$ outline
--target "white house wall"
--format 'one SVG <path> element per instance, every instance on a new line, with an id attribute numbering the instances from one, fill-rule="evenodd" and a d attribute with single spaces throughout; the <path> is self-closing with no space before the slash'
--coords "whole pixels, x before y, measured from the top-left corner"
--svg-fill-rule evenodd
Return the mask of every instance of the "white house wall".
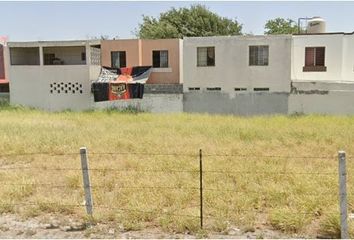
<path id="1" fill-rule="evenodd" d="M 353 35 L 333 34 L 329 34 L 327 35 L 305 35 L 293 36 L 292 53 L 292 70 L 291 75 L 292 81 L 343 81 L 341 82 L 350 81 L 354 81 L 354 74 L 353 70 L 354 64 L 353 56 L 354 52 L 354 40 Z M 325 47 L 325 65 L 328 69 L 323 72 L 304 72 L 303 68 L 305 64 L 305 47 Z"/>
<path id="2" fill-rule="evenodd" d="M 56 111 L 68 109 L 79 110 L 90 108 L 91 84 L 89 80 L 89 67 L 84 65 L 82 66 L 10 66 L 10 73 L 11 78 L 10 85 L 10 100 L 12 104 L 17 104 L 49 110 Z M 55 84 L 60 93 L 49 86 Z M 69 82 L 71 90 L 75 87 L 75 94 L 70 90 L 69 92 Z M 76 90 L 77 86 L 80 90 Z M 53 93 L 49 92 L 53 89 Z"/>
<path id="3" fill-rule="evenodd" d="M 248 36 L 184 38 L 183 62 L 184 76 L 184 92 L 188 92 L 190 88 L 200 87 L 202 91 L 209 87 L 221 87 L 222 92 L 235 93 L 234 88 L 247 88 L 247 91 L 253 91 L 253 88 L 269 88 L 271 92 L 289 92 L 290 86 L 291 36 L 256 36 L 252 37 Z M 249 46 L 254 45 L 269 45 L 269 66 L 249 66 Z M 215 66 L 205 67 L 197 67 L 197 47 L 215 47 Z"/>
<path id="4" fill-rule="evenodd" d="M 354 34 L 350 34 L 352 35 L 344 35 L 343 40 L 343 58 L 342 75 L 342 79 L 345 81 L 353 81 L 354 83 Z"/>

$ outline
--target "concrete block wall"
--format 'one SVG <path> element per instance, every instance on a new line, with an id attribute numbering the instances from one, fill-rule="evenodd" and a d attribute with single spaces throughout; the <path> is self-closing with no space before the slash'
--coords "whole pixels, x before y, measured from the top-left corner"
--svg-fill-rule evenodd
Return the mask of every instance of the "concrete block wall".
<path id="1" fill-rule="evenodd" d="M 98 102 L 93 104 L 93 108 L 98 109 L 115 108 L 123 110 L 128 108 L 132 108 L 143 111 L 155 113 L 176 113 L 183 112 L 183 94 L 144 94 L 144 99 L 136 99 L 120 100 L 112 101 Z"/>
<path id="2" fill-rule="evenodd" d="M 184 93 L 183 106 L 183 112 L 198 113 L 224 114 L 247 115 L 279 114 L 288 114 L 288 93 L 248 93 L 232 94 L 217 92 L 190 92 L 188 93 Z"/>
<path id="3" fill-rule="evenodd" d="M 347 114 L 354 115 L 354 104 L 352 104 L 354 101 L 354 82 L 324 82 L 318 81 L 314 82 L 292 82 L 292 89 L 288 102 L 289 109 L 288 113 L 291 114 L 295 113 L 312 114 L 324 114 L 345 115 Z"/>
<path id="4" fill-rule="evenodd" d="M 183 84 L 145 84 L 144 88 L 144 92 L 148 94 L 182 94 L 183 92 Z"/>
<path id="5" fill-rule="evenodd" d="M 354 115 L 354 104 L 352 104 L 354 101 L 354 91 L 329 91 L 328 93 L 322 94 L 317 93 L 311 94 L 290 94 L 288 102 L 289 109 L 288 114 L 300 113 L 303 114 L 318 114 L 341 115 Z"/>

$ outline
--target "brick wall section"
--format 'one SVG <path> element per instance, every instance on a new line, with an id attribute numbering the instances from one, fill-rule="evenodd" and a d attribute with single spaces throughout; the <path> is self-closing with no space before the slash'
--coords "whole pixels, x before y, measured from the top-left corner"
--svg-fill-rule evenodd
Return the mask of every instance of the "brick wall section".
<path id="1" fill-rule="evenodd" d="M 182 94 L 183 92 L 183 84 L 145 84 L 144 91 L 144 93 L 151 94 Z"/>

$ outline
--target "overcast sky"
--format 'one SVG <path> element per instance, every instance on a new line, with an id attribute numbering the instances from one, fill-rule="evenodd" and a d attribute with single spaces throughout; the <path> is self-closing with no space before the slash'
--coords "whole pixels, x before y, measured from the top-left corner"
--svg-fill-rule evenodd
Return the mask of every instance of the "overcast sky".
<path id="1" fill-rule="evenodd" d="M 159 17 L 159 13 L 168 10 L 172 7 L 189 6 L 198 2 L 187 1 L 179 2 L 86 2 L 0 2 L 0 35 L 7 35 L 10 41 L 55 40 L 85 39 L 93 36 L 108 35 L 112 37 L 117 36 L 122 39 L 135 37 L 134 31 L 142 20 L 142 15 Z M 321 16 L 327 21 L 327 32 L 354 32 L 354 2 L 267 2 L 203 2 L 210 10 L 222 16 L 238 20 L 243 26 L 243 33 L 263 34 L 265 21 L 278 17 L 289 18 L 296 20 L 300 17 Z"/>

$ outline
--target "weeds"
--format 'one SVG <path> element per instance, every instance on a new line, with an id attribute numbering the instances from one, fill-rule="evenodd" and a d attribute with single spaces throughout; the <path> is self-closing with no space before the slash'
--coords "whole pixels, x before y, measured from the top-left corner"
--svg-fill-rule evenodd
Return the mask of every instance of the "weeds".
<path id="1" fill-rule="evenodd" d="M 46 113 L 37 110 L 5 106 L 0 113 L 0 166 L 14 169 L 0 172 L 0 181 L 15 184 L 34 183 L 28 186 L 3 186 L 0 190 L 0 213 L 11 212 L 26 216 L 35 216 L 44 213 L 56 213 L 71 214 L 85 218 L 79 148 L 85 145 L 88 149 L 90 167 L 104 170 L 91 172 L 95 222 L 112 222 L 123 225 L 125 229 L 137 230 L 147 226 L 159 227 L 167 231 L 200 233 L 199 220 L 199 168 L 198 151 L 203 148 L 203 163 L 204 203 L 205 225 L 208 229 L 223 232 L 228 222 L 237 227 L 254 227 L 261 223 L 290 234 L 306 232 L 313 222 L 321 221 L 320 231 L 332 236 L 338 236 L 337 212 L 338 198 L 336 192 L 338 187 L 336 154 L 339 149 L 346 150 L 349 162 L 354 152 L 354 117 L 310 116 L 237 117 L 200 114 L 150 114 L 134 109 L 124 112 L 114 109 L 103 111 Z M 4 156 L 29 152 L 47 152 L 52 154 L 13 156 Z M 348 192 L 354 192 L 354 186 L 352 178 L 348 178 Z M 348 176 L 354 171 L 353 166 L 348 164 Z M 39 170 L 19 169 L 15 167 L 32 167 Z M 51 171 L 60 168 L 70 168 L 70 171 Z M 35 203 L 34 207 L 23 205 L 30 202 Z M 55 153 L 70 153 L 70 155 L 56 155 Z M 347 202 L 354 201 L 351 194 Z M 280 156 L 293 156 L 297 158 L 289 158 Z M 331 216 L 328 209 L 334 209 Z M 72 204 L 79 207 L 64 206 Z M 324 172 L 329 174 L 311 174 Z M 51 185 L 61 186 L 56 188 Z"/>

